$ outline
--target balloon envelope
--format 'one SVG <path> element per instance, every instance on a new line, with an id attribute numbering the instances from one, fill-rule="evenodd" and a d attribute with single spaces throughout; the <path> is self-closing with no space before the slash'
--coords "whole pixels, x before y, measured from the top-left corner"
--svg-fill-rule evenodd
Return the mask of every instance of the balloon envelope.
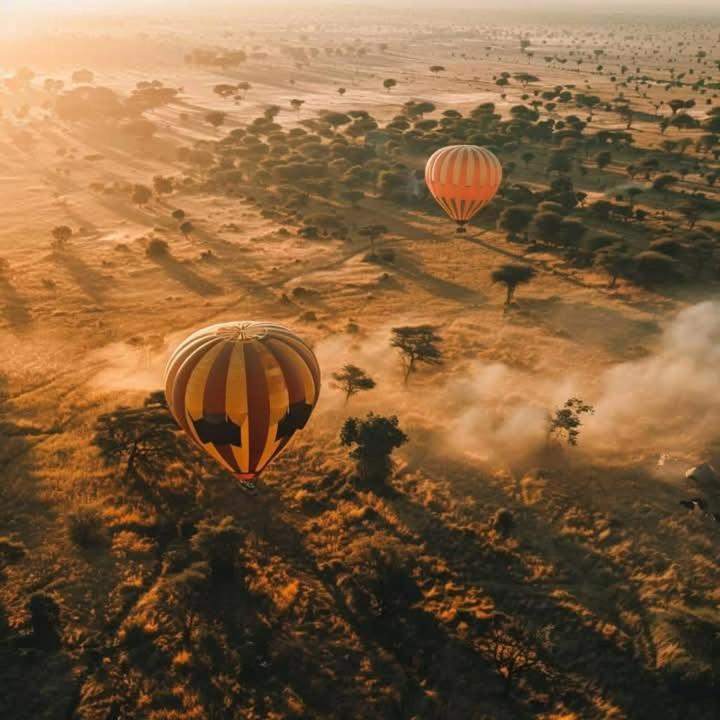
<path id="1" fill-rule="evenodd" d="M 320 388 L 320 370 L 315 355 L 305 342 L 285 327 L 269 323 L 245 321 L 217 324 L 198 330 L 183 341 L 173 353 L 166 368 L 165 393 L 170 410 L 178 423 L 191 439 L 225 468 L 243 480 L 252 480 L 286 445 L 295 432 L 305 426 L 317 402 Z"/>
<path id="2" fill-rule="evenodd" d="M 472 145 L 454 145 L 439 149 L 428 159 L 425 169 L 425 181 L 433 197 L 451 218 L 457 222 L 459 230 L 481 209 L 495 196 L 502 179 L 502 167 L 496 156 L 488 149 Z"/>

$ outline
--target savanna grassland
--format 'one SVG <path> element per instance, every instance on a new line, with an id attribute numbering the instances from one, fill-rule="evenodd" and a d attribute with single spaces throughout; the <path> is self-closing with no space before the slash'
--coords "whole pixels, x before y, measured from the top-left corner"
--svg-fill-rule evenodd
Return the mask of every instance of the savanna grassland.
<path id="1" fill-rule="evenodd" d="M 0 715 L 9 719 L 415 718 L 568 720 L 719 717 L 720 695 L 719 493 L 705 492 L 702 508 L 686 509 L 685 467 L 718 461 L 720 410 L 720 19 L 542 16 L 334 11 L 76 19 L 0 33 Z M 197 327 L 232 319 L 267 319 L 287 325 L 313 345 L 325 375 L 321 400 L 310 423 L 251 491 L 201 457 L 178 435 L 161 396 L 164 363 L 175 344 Z M 488 146 L 503 163 L 504 181 L 495 200 L 459 236 L 424 188 L 423 163 L 435 149 L 458 142 Z M 388 419 L 384 461 L 370 473 L 345 420 Z M 434 350 L 411 367 L 391 341 L 395 329 L 422 326 Z M 364 380 L 345 396 L 340 375 L 346 364 L 361 368 Z"/>

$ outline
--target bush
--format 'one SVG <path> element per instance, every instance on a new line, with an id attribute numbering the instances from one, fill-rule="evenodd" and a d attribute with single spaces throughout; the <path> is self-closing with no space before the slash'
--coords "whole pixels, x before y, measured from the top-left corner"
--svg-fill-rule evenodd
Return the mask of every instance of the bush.
<path id="1" fill-rule="evenodd" d="M 560 203 L 549 200 L 547 200 L 540 203 L 537 208 L 537 212 L 544 213 L 549 212 L 558 214 L 563 215 L 567 214 L 568 211 L 566 207 Z"/>
<path id="2" fill-rule="evenodd" d="M 665 254 L 651 250 L 639 253 L 636 257 L 637 271 L 639 278 L 646 282 L 671 282 L 678 279 L 679 274 L 677 261 Z"/>
<path id="3" fill-rule="evenodd" d="M 624 243 L 623 239 L 618 235 L 610 233 L 604 233 L 596 233 L 590 236 L 587 241 L 587 245 L 588 249 L 594 252 L 613 245 L 623 245 Z"/>
<path id="4" fill-rule="evenodd" d="M 67 515 L 67 525 L 70 538 L 75 545 L 85 549 L 105 544 L 107 540 L 101 508 L 97 503 L 84 503 L 71 510 Z"/>
<path id="5" fill-rule="evenodd" d="M 516 523 L 512 512 L 504 508 L 498 510 L 495 514 L 492 521 L 492 526 L 495 531 L 503 537 L 507 537 L 512 534 L 516 527 Z"/>
<path id="6" fill-rule="evenodd" d="M 310 239 L 314 240 L 319 238 L 319 232 L 316 226 L 310 225 L 303 227 L 298 231 L 298 235 L 306 239 Z"/>
<path id="7" fill-rule="evenodd" d="M 36 593 L 30 599 L 28 605 L 33 636 L 36 646 L 49 649 L 60 647 L 60 608 L 52 597 L 44 593 Z"/>
<path id="8" fill-rule="evenodd" d="M 194 551 L 198 552 L 209 565 L 213 580 L 220 580 L 232 577 L 235 573 L 237 560 L 244 537 L 241 529 L 229 515 L 218 521 L 210 520 L 204 520 L 199 523 L 196 532 L 191 541 L 191 545 Z"/>
<path id="9" fill-rule="evenodd" d="M 395 537 L 382 533 L 371 536 L 360 537 L 350 543 L 344 557 L 345 572 L 340 573 L 336 582 L 348 609 L 361 620 L 368 621 L 384 618 L 391 618 L 398 613 L 406 610 L 421 598 L 421 594 L 412 574 L 413 559 L 407 550 Z"/>
<path id="10" fill-rule="evenodd" d="M 650 243 L 649 250 L 675 258 L 680 257 L 686 248 L 680 243 L 674 240 L 666 238 L 660 238 Z"/>
<path id="11" fill-rule="evenodd" d="M 0 536 L 0 560 L 6 562 L 14 562 L 23 558 L 27 551 L 26 546 L 20 541 L 18 541 L 6 536 Z"/>
<path id="12" fill-rule="evenodd" d="M 159 238 L 152 238 L 149 242 L 146 249 L 146 256 L 156 258 L 166 256 L 169 250 L 169 247 L 167 242 Z"/>
<path id="13" fill-rule="evenodd" d="M 346 420 L 341 430 L 340 439 L 343 446 L 353 448 L 349 455 L 355 460 L 359 476 L 364 480 L 376 485 L 383 485 L 388 478 L 393 466 L 391 456 L 394 450 L 405 444 L 409 440 L 399 427 L 397 416 L 384 417 L 370 412 L 365 419 L 351 417 Z"/>

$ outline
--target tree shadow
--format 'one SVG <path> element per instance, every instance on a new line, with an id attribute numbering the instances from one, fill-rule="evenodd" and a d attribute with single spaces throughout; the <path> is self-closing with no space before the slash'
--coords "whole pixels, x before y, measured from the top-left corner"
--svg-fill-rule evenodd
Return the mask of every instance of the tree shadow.
<path id="1" fill-rule="evenodd" d="M 52 259 L 67 271 L 81 290 L 95 302 L 102 303 L 109 288 L 115 281 L 94 269 L 76 255 L 66 251 L 57 251 L 52 253 Z"/>
<path id="2" fill-rule="evenodd" d="M 265 555 L 281 557 L 292 565 L 293 576 L 314 587 L 313 605 L 318 608 L 312 627 L 316 643 L 308 642 L 295 649 L 291 663 L 272 664 L 272 681 L 291 687 L 318 711 L 328 711 L 327 696 L 334 697 L 336 711 L 342 708 L 341 716 L 354 717 L 370 708 L 381 717 L 412 717 L 443 718 L 470 717 L 479 704 L 492 705 L 499 687 L 485 660 L 475 649 L 413 599 L 413 595 L 381 617 L 367 616 L 347 604 L 342 577 L 347 568 L 330 563 L 308 545 L 308 536 L 296 527 L 281 488 L 264 484 L 250 505 L 238 510 L 240 523 L 260 521 L 259 535 L 267 547 Z M 348 688 L 335 674 L 339 672 L 357 674 L 364 663 L 375 680 L 388 688 L 382 700 L 374 698 L 371 707 L 361 685 Z M 503 701 L 508 713 L 497 717 L 528 719 L 534 716 L 518 698 L 508 697 Z M 323 658 L 320 686 L 308 687 L 306 675 L 308 669 L 317 666 L 319 656 Z M 332 616 L 338 616 L 347 629 L 344 635 L 333 637 L 338 625 Z M 317 620 L 328 615 L 334 629 L 332 633 Z M 358 497 L 355 491 L 347 487 L 339 492 L 344 498 Z M 379 517 L 374 517 L 371 533 L 381 526 L 388 529 Z M 468 672 L 474 677 L 480 676 L 485 682 L 468 683 Z M 230 510 L 234 503 L 227 499 L 222 506 Z"/>
<path id="3" fill-rule="evenodd" d="M 0 297 L 4 302 L 3 314 L 10 326 L 16 330 L 27 330 L 32 321 L 32 316 L 28 302 L 17 290 L 7 278 L 0 274 Z"/>
<path id="4" fill-rule="evenodd" d="M 629 359 L 644 354 L 640 344 L 652 339 L 661 332 L 656 321 L 629 317 L 615 309 L 583 302 L 568 302 L 557 296 L 543 298 L 524 298 L 518 302 L 510 317 L 515 322 L 528 322 L 535 327 L 542 326 L 552 333 L 586 345 L 598 345 L 614 355 Z"/>
<path id="5" fill-rule="evenodd" d="M 534 624 L 553 624 L 558 642 L 553 662 L 558 678 L 573 680 L 576 709 L 585 717 L 591 717 L 592 698 L 577 695 L 577 687 L 589 688 L 623 711 L 628 718 L 646 718 L 673 706 L 680 712 L 686 690 L 669 688 L 662 674 L 654 670 L 656 659 L 648 605 L 633 575 L 647 566 L 656 569 L 658 559 L 651 548 L 645 558 L 642 547 L 631 563 L 623 554 L 610 552 L 613 547 L 622 548 L 633 536 L 632 529 L 612 525 L 614 538 L 606 548 L 583 541 L 582 527 L 576 538 L 558 532 L 564 509 L 573 510 L 577 505 L 564 499 L 558 512 L 557 499 L 530 507 L 521 505 L 498 484 L 484 479 L 481 492 L 464 465 L 443 461 L 441 474 L 453 477 L 452 496 L 461 503 L 463 490 L 494 508 L 509 507 L 520 519 L 519 537 L 506 547 L 490 545 L 482 530 L 448 525 L 443 513 L 418 503 L 408 492 L 392 504 L 403 522 L 414 529 L 443 560 L 454 582 L 470 587 L 480 587 L 492 597 L 495 608 Z M 553 567 L 552 575 L 534 581 L 534 565 Z M 646 478 L 647 494 L 656 493 L 657 480 Z M 659 500 L 670 508 L 676 503 L 669 491 Z M 710 708 L 714 690 L 705 688 L 705 709 Z M 626 616 L 638 616 L 639 630 L 628 624 Z M 581 508 L 592 518 L 592 508 Z M 560 517 L 549 518 L 553 511 Z M 631 492 L 642 492 L 637 486 Z"/>
<path id="6" fill-rule="evenodd" d="M 154 255 L 150 257 L 151 261 L 163 269 L 169 277 L 178 282 L 193 292 L 199 295 L 206 296 L 219 295 L 223 293 L 223 289 L 219 286 L 203 277 L 190 268 L 188 265 L 176 259 L 169 252 L 161 255 Z"/>
<path id="7" fill-rule="evenodd" d="M 396 273 L 414 282 L 432 295 L 457 302 L 463 304 L 484 302 L 486 298 L 481 292 L 435 276 L 425 271 L 407 254 L 404 254 L 393 263 L 393 268 Z"/>
<path id="8" fill-rule="evenodd" d="M 151 214 L 120 200 L 113 199 L 108 196 L 99 196 L 98 199 L 99 204 L 125 220 L 129 220 L 137 224 L 145 226 L 155 227 L 158 221 L 157 217 Z"/>
<path id="9" fill-rule="evenodd" d="M 221 273 L 236 287 L 243 288 L 249 290 L 253 296 L 263 301 L 272 302 L 277 302 L 277 298 L 268 286 L 237 270 L 237 264 L 247 265 L 247 257 L 242 257 L 236 264 L 233 257 L 235 253 L 233 244 L 225 241 L 203 228 L 194 226 L 193 235 L 217 255 Z"/>

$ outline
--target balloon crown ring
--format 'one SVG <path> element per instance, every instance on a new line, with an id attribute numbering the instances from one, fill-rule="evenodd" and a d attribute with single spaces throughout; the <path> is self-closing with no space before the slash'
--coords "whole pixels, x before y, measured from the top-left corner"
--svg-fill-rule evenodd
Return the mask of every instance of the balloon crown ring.
<path id="1" fill-rule="evenodd" d="M 216 334 L 235 341 L 245 341 L 261 339 L 267 335 L 267 329 L 258 323 L 247 321 L 241 322 L 229 323 L 221 326 L 216 330 Z"/>

